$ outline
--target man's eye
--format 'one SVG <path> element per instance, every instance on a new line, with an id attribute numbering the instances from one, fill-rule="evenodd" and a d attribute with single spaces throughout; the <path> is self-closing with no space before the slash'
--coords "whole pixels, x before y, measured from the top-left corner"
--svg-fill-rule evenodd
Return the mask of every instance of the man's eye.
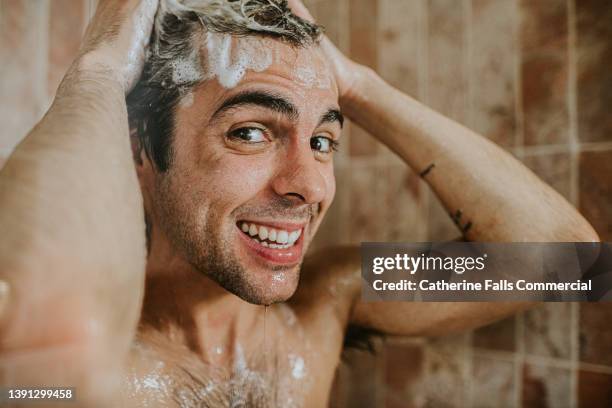
<path id="1" fill-rule="evenodd" d="M 323 136 L 316 136 L 311 138 L 310 142 L 311 148 L 315 151 L 322 153 L 330 153 L 337 149 L 338 142 L 335 141 L 327 137 Z"/>
<path id="2" fill-rule="evenodd" d="M 253 127 L 245 127 L 234 130 L 229 133 L 229 137 L 234 139 L 238 139 L 241 141 L 249 143 L 260 143 L 266 141 L 265 131 L 261 129 Z"/>

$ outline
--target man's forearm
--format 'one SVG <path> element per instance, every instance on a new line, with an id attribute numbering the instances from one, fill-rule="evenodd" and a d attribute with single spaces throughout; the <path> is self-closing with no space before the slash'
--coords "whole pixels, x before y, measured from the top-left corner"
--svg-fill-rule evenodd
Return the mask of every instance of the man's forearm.
<path id="1" fill-rule="evenodd" d="M 598 240 L 597 235 L 586 221 L 568 202 L 508 153 L 480 135 L 436 112 L 390 86 L 371 71 L 364 70 L 355 91 L 342 102 L 342 109 L 354 121 L 389 147 L 428 182 L 466 238 L 477 241 L 587 241 Z"/>
<path id="2" fill-rule="evenodd" d="M 50 110 L 16 149 L 0 173 L 0 228 L 2 235 L 0 249 L 0 279 L 8 282 L 10 292 L 8 306 L 1 321 L 0 350 L 7 354 L 13 350 L 37 348 L 65 343 L 86 342 L 89 338 L 112 339 L 127 346 L 130 332 L 135 325 L 141 296 L 145 254 L 143 211 L 130 149 L 124 91 L 106 72 L 86 69 L 80 63 L 73 67 L 61 86 Z"/>

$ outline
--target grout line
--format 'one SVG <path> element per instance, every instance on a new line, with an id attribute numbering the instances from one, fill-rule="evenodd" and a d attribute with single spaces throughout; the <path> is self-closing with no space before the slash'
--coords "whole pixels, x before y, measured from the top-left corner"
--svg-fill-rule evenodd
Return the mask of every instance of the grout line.
<path id="1" fill-rule="evenodd" d="M 515 406 L 522 406 L 522 384 L 523 386 L 522 377 L 523 369 L 525 361 L 525 350 L 524 341 L 525 337 L 524 328 L 524 312 L 522 312 L 515 317 L 516 330 L 515 331 L 515 341 L 516 349 L 514 362 L 515 362 L 514 374 L 515 388 Z"/>
<path id="2" fill-rule="evenodd" d="M 568 92 L 567 96 L 569 117 L 569 126 L 570 166 L 570 198 L 575 207 L 579 208 L 579 192 L 578 192 L 580 176 L 579 171 L 579 148 L 578 127 L 577 123 L 578 119 L 576 87 L 577 87 L 576 66 L 576 31 L 575 4 L 573 0 L 567 0 L 568 30 Z"/>
<path id="3" fill-rule="evenodd" d="M 582 370 L 612 375 L 612 366 L 608 366 L 599 364 L 588 363 L 577 361 L 572 361 L 572 357 L 565 359 L 554 357 L 533 355 L 527 354 L 524 357 L 526 364 L 535 365 L 567 370 L 574 373 L 581 369 Z M 477 347 L 473 347 L 474 355 L 478 357 L 483 357 L 501 361 L 510 362 L 514 361 L 515 353 L 510 351 L 490 350 Z"/>
<path id="4" fill-rule="evenodd" d="M 338 5 L 339 11 L 338 15 L 343 17 L 344 20 L 342 24 L 338 20 L 338 23 L 341 28 L 338 32 L 338 44 L 334 44 L 340 49 L 340 51 L 350 57 L 350 44 L 351 40 L 350 35 L 351 28 L 350 13 L 350 7 L 349 0 L 339 0 Z M 352 127 L 357 125 L 351 123 L 350 126 L 347 122 L 344 127 L 342 143 L 342 146 L 345 150 L 346 154 L 346 158 L 345 162 L 350 163 L 351 160 L 350 153 L 351 138 L 348 130 Z"/>
<path id="5" fill-rule="evenodd" d="M 466 28 L 465 32 L 466 42 L 466 66 L 467 76 L 466 81 L 467 85 L 466 106 L 467 106 L 466 119 L 467 127 L 474 128 L 474 107 L 473 70 L 472 72 L 473 64 L 473 43 L 472 41 L 473 37 L 472 26 L 473 28 L 472 16 L 473 12 L 472 7 L 472 0 L 466 0 L 465 15 L 466 13 Z"/>
<path id="6" fill-rule="evenodd" d="M 577 407 L 577 380 L 579 360 L 579 310 L 580 304 L 576 302 L 571 303 L 570 316 L 570 363 L 571 367 L 570 380 L 570 407 Z"/>
<path id="7" fill-rule="evenodd" d="M 465 356 L 465 360 L 464 375 L 468 383 L 467 386 L 467 391 L 463 402 L 465 407 L 472 407 L 473 405 L 473 350 L 472 346 L 473 342 L 473 331 L 469 331 L 465 336 L 464 351 Z"/>
<path id="8" fill-rule="evenodd" d="M 570 147 L 566 144 L 553 144 L 549 145 L 537 145 L 525 147 L 522 149 L 522 153 L 523 157 L 527 157 L 539 155 L 567 153 L 570 151 Z"/>
<path id="9" fill-rule="evenodd" d="M 591 142 L 589 143 L 579 143 L 579 151 L 582 152 L 595 152 L 612 150 L 612 142 Z"/>
<path id="10" fill-rule="evenodd" d="M 522 94 L 522 47 L 520 31 L 520 22 L 519 11 L 517 3 L 514 3 L 513 25 L 514 59 L 514 105 L 516 118 L 515 141 L 516 150 L 519 157 L 523 157 L 524 153 L 525 137 L 525 125 Z"/>
<path id="11" fill-rule="evenodd" d="M 568 18 L 567 22 L 568 32 L 567 46 L 568 70 L 567 79 L 568 83 L 567 90 L 567 98 L 569 118 L 569 137 L 570 159 L 570 198 L 573 205 L 579 209 L 579 183 L 580 179 L 579 156 L 578 130 L 577 123 L 578 118 L 576 88 L 577 84 L 576 69 L 576 30 L 575 7 L 574 0 L 567 0 L 567 14 Z M 571 345 L 571 350 L 570 361 L 571 365 L 570 380 L 570 407 L 578 407 L 578 375 L 579 353 L 578 329 L 579 325 L 579 304 L 575 303 L 571 309 Z"/>
<path id="12" fill-rule="evenodd" d="M 596 364 L 588 363 L 584 363 L 578 362 L 577 367 L 577 369 L 581 369 L 587 371 L 595 372 L 603 374 L 607 374 L 612 375 L 612 367 Z"/>
<path id="13" fill-rule="evenodd" d="M 463 19 L 464 23 L 463 42 L 464 47 L 463 56 L 463 71 L 465 91 L 464 92 L 464 101 L 463 124 L 467 127 L 473 127 L 473 87 L 471 67 L 472 67 L 472 4 L 472 0 L 463 0 Z M 474 407 L 475 387 L 474 381 L 475 375 L 474 361 L 475 357 L 475 350 L 473 346 L 473 341 L 471 341 L 469 349 L 468 373 L 470 380 L 468 386 L 468 394 L 467 407 Z M 437 199 L 434 195 L 432 188 L 428 188 L 430 198 Z M 473 330 L 470 334 L 471 340 L 473 340 Z M 430 209 L 433 206 L 429 205 Z"/>

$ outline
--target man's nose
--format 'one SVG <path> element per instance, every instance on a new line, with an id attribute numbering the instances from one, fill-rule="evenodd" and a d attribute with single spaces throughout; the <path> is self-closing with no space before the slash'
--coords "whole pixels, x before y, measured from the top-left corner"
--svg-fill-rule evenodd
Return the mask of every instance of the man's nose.
<path id="1" fill-rule="evenodd" d="M 290 155 L 284 158 L 281 166 L 272 183 L 274 191 L 281 196 L 296 202 L 296 204 L 316 204 L 322 202 L 326 195 L 328 187 L 324 176 L 321 172 L 323 166 L 320 162 L 316 160 L 311 149 L 303 149 L 303 150 Z"/>

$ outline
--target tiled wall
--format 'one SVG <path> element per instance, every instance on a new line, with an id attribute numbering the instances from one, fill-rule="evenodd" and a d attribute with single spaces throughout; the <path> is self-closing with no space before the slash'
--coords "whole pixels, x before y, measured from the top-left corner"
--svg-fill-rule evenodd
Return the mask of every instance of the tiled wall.
<path id="1" fill-rule="evenodd" d="M 602 0 L 312 0 L 307 2 L 332 39 L 353 58 L 378 70 L 387 81 L 445 114 L 501 144 L 581 210 L 605 241 L 612 241 L 612 17 L 612 2 Z M 437 339 L 388 338 L 377 342 L 377 355 L 351 351 L 340 369 L 332 397 L 332 407 L 492 407 L 511 406 L 542 407 L 612 407 L 612 304 L 548 304 L 474 332 Z M 335 242 L 356 243 L 365 240 L 437 241 L 457 238 L 457 230 L 426 185 L 374 139 L 355 127 L 349 127 L 337 165 L 338 198 L 319 238 L 319 246 Z"/>
<path id="2" fill-rule="evenodd" d="M 612 241 L 612 3 L 607 0 L 311 0 L 306 2 L 340 48 L 357 60 L 377 69 L 391 84 L 501 144 L 581 209 L 605 241 Z M 349 351 L 339 373 L 330 403 L 334 407 L 375 407 L 516 406 L 581 407 L 612 406 L 612 304 L 549 304 L 474 332 L 438 339 L 389 338 L 377 341 L 377 355 Z M 338 197 L 320 233 L 317 245 L 379 240 L 423 241 L 452 239 L 458 235 L 444 211 L 422 181 L 382 145 L 355 126 L 348 126 L 337 162 Z M 93 0 L 0 0 L 0 162 L 44 113 L 65 70 L 77 50 L 79 38 L 92 11 Z"/>

